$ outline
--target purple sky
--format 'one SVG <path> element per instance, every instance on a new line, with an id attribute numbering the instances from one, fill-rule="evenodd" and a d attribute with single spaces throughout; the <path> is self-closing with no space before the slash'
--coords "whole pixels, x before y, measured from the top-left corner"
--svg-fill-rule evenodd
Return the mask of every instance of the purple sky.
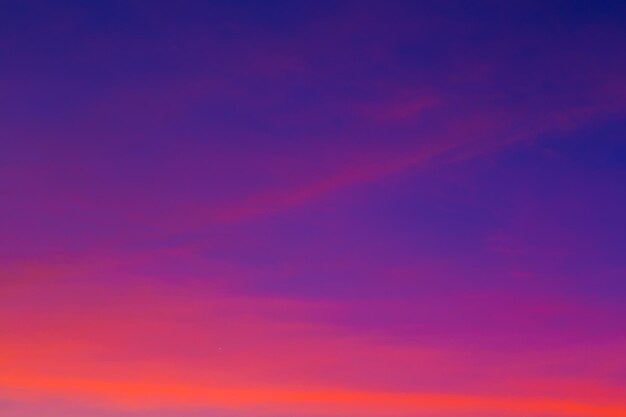
<path id="1" fill-rule="evenodd" d="M 0 412 L 5 417 L 284 417 L 410 416 L 467 417 L 617 417 L 626 415 L 626 166 L 626 6 L 618 1 L 242 1 L 5 1 L 0 4 Z"/>

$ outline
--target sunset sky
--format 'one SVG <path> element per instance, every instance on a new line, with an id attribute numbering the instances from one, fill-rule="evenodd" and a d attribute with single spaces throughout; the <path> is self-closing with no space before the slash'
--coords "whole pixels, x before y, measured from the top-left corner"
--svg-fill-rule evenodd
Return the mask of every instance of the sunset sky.
<path id="1" fill-rule="evenodd" d="M 0 0 L 0 417 L 625 417 L 626 411 L 626 1 L 348 0 Z"/>

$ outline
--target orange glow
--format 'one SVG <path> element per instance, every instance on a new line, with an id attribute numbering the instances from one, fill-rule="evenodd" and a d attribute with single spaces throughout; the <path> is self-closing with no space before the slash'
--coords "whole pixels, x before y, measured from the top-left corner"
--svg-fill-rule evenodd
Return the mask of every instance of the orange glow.
<path id="1" fill-rule="evenodd" d="M 164 406 L 193 407 L 206 407 L 235 410 L 264 410 L 268 412 L 294 412 L 313 411 L 329 413 L 360 413 L 371 415 L 382 413 L 402 415 L 420 412 L 477 412 L 537 413 L 587 417 L 623 417 L 626 413 L 626 407 L 593 404 L 552 399 L 483 397 L 440 394 L 391 393 L 352 391 L 335 391 L 323 390 L 301 391 L 277 388 L 226 388 L 120 381 L 102 381 L 79 379 L 45 378 L 24 376 L 1 376 L 0 384 L 6 388 L 26 390 L 36 395 L 58 395 L 95 400 L 109 406 L 136 409 Z"/>

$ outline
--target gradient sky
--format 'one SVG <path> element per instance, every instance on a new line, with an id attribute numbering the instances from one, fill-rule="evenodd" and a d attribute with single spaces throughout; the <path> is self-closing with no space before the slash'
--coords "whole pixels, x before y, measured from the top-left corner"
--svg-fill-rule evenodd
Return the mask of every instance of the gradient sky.
<path id="1" fill-rule="evenodd" d="M 626 4 L 622 1 L 482 1 L 68 0 L 1 0 L 0 5 L 0 411 L 1 417 L 626 417 Z"/>

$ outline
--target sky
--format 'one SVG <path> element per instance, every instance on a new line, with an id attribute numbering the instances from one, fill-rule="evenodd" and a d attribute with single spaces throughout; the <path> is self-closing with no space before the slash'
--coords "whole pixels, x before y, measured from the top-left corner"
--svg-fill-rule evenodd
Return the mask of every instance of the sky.
<path id="1" fill-rule="evenodd" d="M 3 0 L 0 4 L 0 411 L 1 417 L 621 417 L 626 415 L 626 132 L 626 3 L 619 1 L 512 1 L 165 0 Z"/>

